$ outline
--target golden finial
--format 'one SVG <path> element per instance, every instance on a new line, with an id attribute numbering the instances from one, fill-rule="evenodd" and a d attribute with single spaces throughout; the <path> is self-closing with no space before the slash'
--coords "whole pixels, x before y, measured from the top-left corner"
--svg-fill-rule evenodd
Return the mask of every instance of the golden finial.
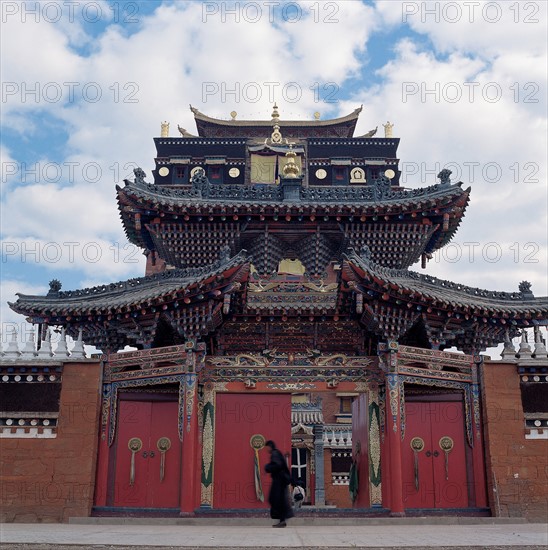
<path id="1" fill-rule="evenodd" d="M 296 178 L 299 176 L 300 170 L 298 166 L 295 162 L 296 154 L 293 149 L 293 143 L 288 143 L 289 149 L 285 156 L 287 160 L 283 168 L 283 174 L 285 178 Z"/>
<path id="2" fill-rule="evenodd" d="M 161 122 L 161 137 L 169 137 L 169 122 L 165 121 L 163 122 Z"/>
<path id="3" fill-rule="evenodd" d="M 315 120 L 319 121 L 321 116 L 320 112 L 316 111 L 314 114 L 314 116 Z"/>
<path id="4" fill-rule="evenodd" d="M 237 112 L 236 111 L 232 111 L 231 110 L 230 115 L 233 121 L 234 120 L 235 120 L 237 116 Z"/>
<path id="5" fill-rule="evenodd" d="M 283 138 L 281 133 L 279 123 L 278 125 L 279 119 L 278 105 L 275 103 L 273 107 L 272 118 L 273 127 L 273 131 L 270 138 L 272 143 L 281 143 Z"/>
<path id="6" fill-rule="evenodd" d="M 394 124 L 387 121 L 385 125 L 384 123 L 383 125 L 385 132 L 385 137 L 388 138 L 392 138 L 393 136 L 393 128 Z"/>
<path id="7" fill-rule="evenodd" d="M 279 116 L 278 107 L 276 103 L 275 103 L 273 107 L 272 118 L 272 122 L 276 122 L 276 124 L 279 120 Z"/>

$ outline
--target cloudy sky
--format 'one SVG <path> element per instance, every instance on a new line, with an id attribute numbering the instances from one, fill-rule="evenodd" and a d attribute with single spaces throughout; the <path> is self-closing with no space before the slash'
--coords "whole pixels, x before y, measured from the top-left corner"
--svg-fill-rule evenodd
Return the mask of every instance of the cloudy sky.
<path id="1" fill-rule="evenodd" d="M 4 344 L 11 323 L 23 321 L 4 305 L 18 293 L 45 294 L 50 279 L 59 278 L 67 290 L 143 275 L 145 257 L 125 239 L 115 203 L 115 187 L 139 165 L 150 175 L 155 154 L 152 138 L 160 135 L 160 121 L 169 121 L 173 137 L 179 124 L 192 133 L 196 131 L 189 103 L 212 116 L 226 119 L 234 109 L 240 118 L 269 119 L 274 99 L 283 118 L 311 120 L 317 110 L 324 119 L 344 115 L 363 104 L 357 136 L 390 120 L 399 139 L 403 185 L 412 188 L 431 185 L 444 165 L 453 170 L 453 179 L 472 187 L 471 202 L 463 223 L 452 244 L 430 262 L 425 272 L 470 285 L 496 290 L 516 291 L 520 281 L 529 280 L 536 296 L 547 295 L 547 217 L 546 2 L 362 2 L 358 0 L 281 2 L 136 1 L 0 2 L 2 13 L 1 60 L 2 93 L 1 144 L 2 326 Z"/>

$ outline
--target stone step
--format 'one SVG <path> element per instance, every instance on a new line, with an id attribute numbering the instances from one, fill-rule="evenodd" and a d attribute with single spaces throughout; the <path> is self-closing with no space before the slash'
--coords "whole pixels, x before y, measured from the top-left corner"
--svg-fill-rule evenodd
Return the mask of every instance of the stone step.
<path id="1" fill-rule="evenodd" d="M 492 525 L 522 524 L 529 523 L 523 518 L 495 517 L 473 517 L 451 516 L 423 517 L 403 517 L 399 518 L 383 517 L 370 518 L 360 517 L 346 517 L 342 516 L 334 517 L 300 516 L 290 519 L 292 526 L 311 526 L 315 525 L 322 526 L 334 525 L 339 526 L 346 525 L 350 526 L 419 525 Z M 68 523 L 78 525 L 167 525 L 218 526 L 266 526 L 272 524 L 272 519 L 265 517 L 245 517 L 230 516 L 226 517 L 188 517 L 184 518 L 178 517 L 70 517 Z"/>

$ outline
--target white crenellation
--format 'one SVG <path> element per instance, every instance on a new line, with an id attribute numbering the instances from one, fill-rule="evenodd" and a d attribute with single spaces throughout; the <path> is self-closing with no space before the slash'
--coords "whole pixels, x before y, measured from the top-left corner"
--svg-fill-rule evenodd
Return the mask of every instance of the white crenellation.
<path id="1" fill-rule="evenodd" d="M 547 351 L 540 332 L 540 327 L 536 326 L 534 328 L 534 341 L 535 341 L 533 354 L 535 358 L 540 359 L 546 359 L 547 355 Z"/>
<path id="2" fill-rule="evenodd" d="M 527 333 L 525 329 L 522 330 L 521 340 L 518 351 L 517 356 L 522 359 L 525 358 L 531 357 L 531 349 L 527 341 Z"/>
<path id="3" fill-rule="evenodd" d="M 12 333 L 11 339 L 5 352 L 4 353 L 4 357 L 10 359 L 15 359 L 20 357 L 21 353 L 19 349 L 16 330 L 14 329 Z"/>
<path id="4" fill-rule="evenodd" d="M 67 347 L 66 334 L 64 327 L 61 330 L 59 342 L 55 352 L 56 357 L 63 358 L 67 358 L 71 356 Z"/>
<path id="5" fill-rule="evenodd" d="M 516 357 L 516 350 L 514 345 L 512 341 L 509 336 L 509 332 L 507 329 L 505 337 L 504 347 L 501 354 L 501 358 L 506 361 L 510 360 L 511 361 L 515 361 Z"/>
<path id="6" fill-rule="evenodd" d="M 32 358 L 36 356 L 37 354 L 35 343 L 34 333 L 32 332 L 21 353 L 21 358 L 24 359 Z"/>
<path id="7" fill-rule="evenodd" d="M 46 332 L 46 337 L 41 342 L 40 348 L 38 352 L 38 358 L 43 359 L 49 359 L 53 357 L 51 342 L 51 333 L 49 327 Z"/>
<path id="8" fill-rule="evenodd" d="M 72 355 L 70 356 L 74 359 L 79 358 L 85 358 L 86 356 L 83 340 L 83 332 L 80 328 L 78 334 L 78 338 L 75 342 L 75 344 L 72 350 Z"/>

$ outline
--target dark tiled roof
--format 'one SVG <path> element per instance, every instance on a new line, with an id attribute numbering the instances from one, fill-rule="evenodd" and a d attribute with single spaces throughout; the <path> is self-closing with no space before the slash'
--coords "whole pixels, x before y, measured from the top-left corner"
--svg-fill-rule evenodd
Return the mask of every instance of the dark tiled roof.
<path id="1" fill-rule="evenodd" d="M 118 194 L 133 196 L 163 206 L 173 206 L 202 203 L 208 206 L 217 205 L 221 202 L 227 205 L 242 206 L 251 206 L 258 203 L 285 205 L 304 207 L 316 207 L 335 205 L 355 207 L 369 205 L 380 207 L 401 207 L 402 211 L 413 208 L 416 204 L 426 200 L 438 201 L 449 198 L 453 199 L 469 196 L 470 188 L 463 190 L 460 183 L 445 185 L 438 184 L 423 188 L 409 189 L 395 189 L 390 187 L 388 179 L 380 185 L 358 186 L 309 186 L 300 188 L 300 197 L 295 200 L 284 200 L 282 185 L 221 185 L 211 184 L 205 175 L 196 175 L 193 179 L 191 188 L 175 188 L 157 185 L 137 180 L 133 182 L 125 179 L 125 188 L 117 187 Z"/>
<path id="2" fill-rule="evenodd" d="M 294 137 L 298 135 L 302 137 L 317 137 L 318 130 L 324 132 L 320 135 L 338 137 L 352 137 L 359 116 L 362 110 L 361 106 L 349 114 L 340 118 L 321 120 L 296 120 L 292 121 L 280 119 L 276 120 L 284 135 Z M 194 116 L 199 135 L 203 137 L 217 136 L 221 133 L 225 136 L 231 136 L 252 135 L 254 130 L 265 130 L 269 135 L 274 123 L 272 120 L 223 120 L 207 116 L 191 106 Z"/>
<path id="3" fill-rule="evenodd" d="M 413 293 L 417 296 L 413 301 L 423 302 L 426 306 L 433 300 L 439 303 L 445 304 L 454 308 L 461 307 L 485 310 L 492 313 L 521 314 L 530 314 L 543 319 L 548 319 L 548 297 L 535 298 L 530 294 L 524 294 L 520 292 L 510 292 L 492 291 L 472 287 L 407 270 L 387 268 L 374 263 L 353 252 L 345 256 L 346 262 L 364 272 L 364 282 L 375 281 L 387 285 L 387 292 L 395 292 L 404 291 L 408 294 Z"/>
<path id="4" fill-rule="evenodd" d="M 61 312 L 77 315 L 90 310 L 97 311 L 109 311 L 153 300 L 185 289 L 232 270 L 244 264 L 247 260 L 245 250 L 227 262 L 201 268 L 168 270 L 162 273 L 94 287 L 68 291 L 51 292 L 45 296 L 38 296 L 26 295 L 18 293 L 18 300 L 14 303 L 9 303 L 10 308 L 19 313 L 27 315 L 42 315 L 46 312 L 51 315 Z"/>

